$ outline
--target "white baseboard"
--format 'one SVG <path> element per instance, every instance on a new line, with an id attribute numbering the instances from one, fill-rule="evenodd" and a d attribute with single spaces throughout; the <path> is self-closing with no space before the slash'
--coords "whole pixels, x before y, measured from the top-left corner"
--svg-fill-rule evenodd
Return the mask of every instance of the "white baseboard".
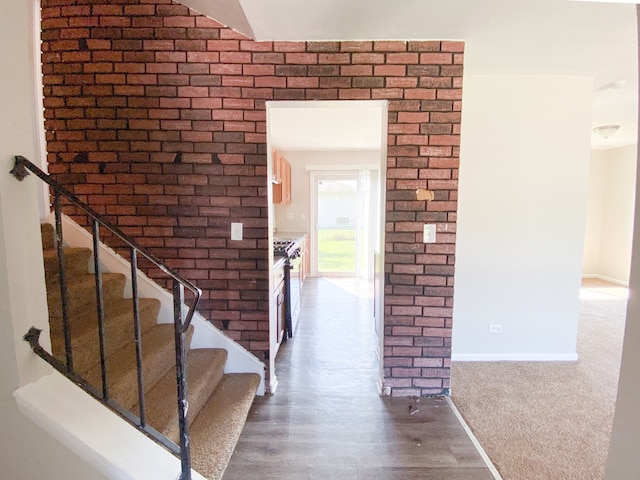
<path id="1" fill-rule="evenodd" d="M 597 274 L 584 274 L 583 273 L 582 278 L 593 279 L 598 279 L 619 285 L 626 287 L 630 286 L 628 281 L 627 281 L 614 278 L 603 275 Z"/>
<path id="2" fill-rule="evenodd" d="M 578 353 L 562 354 L 538 354 L 530 353 L 516 354 L 512 353 L 482 354 L 457 354 L 453 353 L 451 361 L 470 362 L 474 361 L 481 362 L 512 361 L 530 362 L 532 361 L 539 362 L 560 361 L 565 362 L 578 361 Z"/>

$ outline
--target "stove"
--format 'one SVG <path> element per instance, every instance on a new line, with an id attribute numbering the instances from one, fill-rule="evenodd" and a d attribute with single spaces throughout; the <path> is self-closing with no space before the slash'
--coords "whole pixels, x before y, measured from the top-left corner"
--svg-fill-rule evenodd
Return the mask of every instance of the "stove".
<path id="1" fill-rule="evenodd" d="M 300 300 L 300 288 L 301 284 L 299 275 L 300 269 L 300 243 L 289 239 L 281 239 L 273 240 L 273 249 L 275 257 L 285 257 L 284 278 L 285 286 L 284 290 L 285 316 L 285 330 L 284 337 L 282 341 L 286 342 L 287 338 L 291 338 L 295 327 L 294 322 L 298 317 Z"/>
<path id="2" fill-rule="evenodd" d="M 295 258 L 297 255 L 299 249 L 296 246 L 295 242 L 288 240 L 280 240 L 274 239 L 273 246 L 274 252 L 274 256 L 279 257 Z"/>

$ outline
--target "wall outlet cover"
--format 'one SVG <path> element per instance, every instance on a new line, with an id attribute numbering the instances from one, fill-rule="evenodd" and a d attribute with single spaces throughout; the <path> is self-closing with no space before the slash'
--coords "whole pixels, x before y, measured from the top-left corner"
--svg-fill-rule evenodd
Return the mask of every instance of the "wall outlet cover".
<path id="1" fill-rule="evenodd" d="M 232 222 L 231 225 L 231 240 L 237 241 L 241 241 L 243 238 L 243 225 L 242 223 L 238 223 Z"/>
<path id="2" fill-rule="evenodd" d="M 423 243 L 436 243 L 436 225 L 434 224 L 424 224 L 423 233 Z"/>

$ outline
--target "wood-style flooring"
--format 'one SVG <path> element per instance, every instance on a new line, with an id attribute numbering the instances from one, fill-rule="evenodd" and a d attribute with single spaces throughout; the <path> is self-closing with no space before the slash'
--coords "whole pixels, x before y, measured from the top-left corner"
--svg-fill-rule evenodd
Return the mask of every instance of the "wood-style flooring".
<path id="1" fill-rule="evenodd" d="M 367 283 L 351 279 L 308 278 L 303 287 L 300 323 L 294 337 L 281 347 L 277 360 L 278 389 L 275 395 L 257 398 L 223 480 L 277 479 L 282 480 L 322 479 L 411 480 L 492 480 L 493 477 L 444 398 L 379 397 L 376 386 L 379 368 L 376 352 L 377 339 L 374 332 L 372 291 Z"/>

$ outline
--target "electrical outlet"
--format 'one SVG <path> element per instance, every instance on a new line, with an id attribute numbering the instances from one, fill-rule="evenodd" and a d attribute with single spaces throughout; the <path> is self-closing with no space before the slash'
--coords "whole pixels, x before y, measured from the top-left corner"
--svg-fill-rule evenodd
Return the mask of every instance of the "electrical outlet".
<path id="1" fill-rule="evenodd" d="M 423 233 L 423 243 L 436 243 L 436 225 L 434 224 L 424 224 Z"/>
<path id="2" fill-rule="evenodd" d="M 287 220 L 294 220 L 295 216 L 296 215 L 292 212 L 287 212 L 286 216 Z"/>
<path id="3" fill-rule="evenodd" d="M 489 324 L 489 332 L 492 333 L 501 334 L 503 331 L 503 325 L 501 324 Z"/>

